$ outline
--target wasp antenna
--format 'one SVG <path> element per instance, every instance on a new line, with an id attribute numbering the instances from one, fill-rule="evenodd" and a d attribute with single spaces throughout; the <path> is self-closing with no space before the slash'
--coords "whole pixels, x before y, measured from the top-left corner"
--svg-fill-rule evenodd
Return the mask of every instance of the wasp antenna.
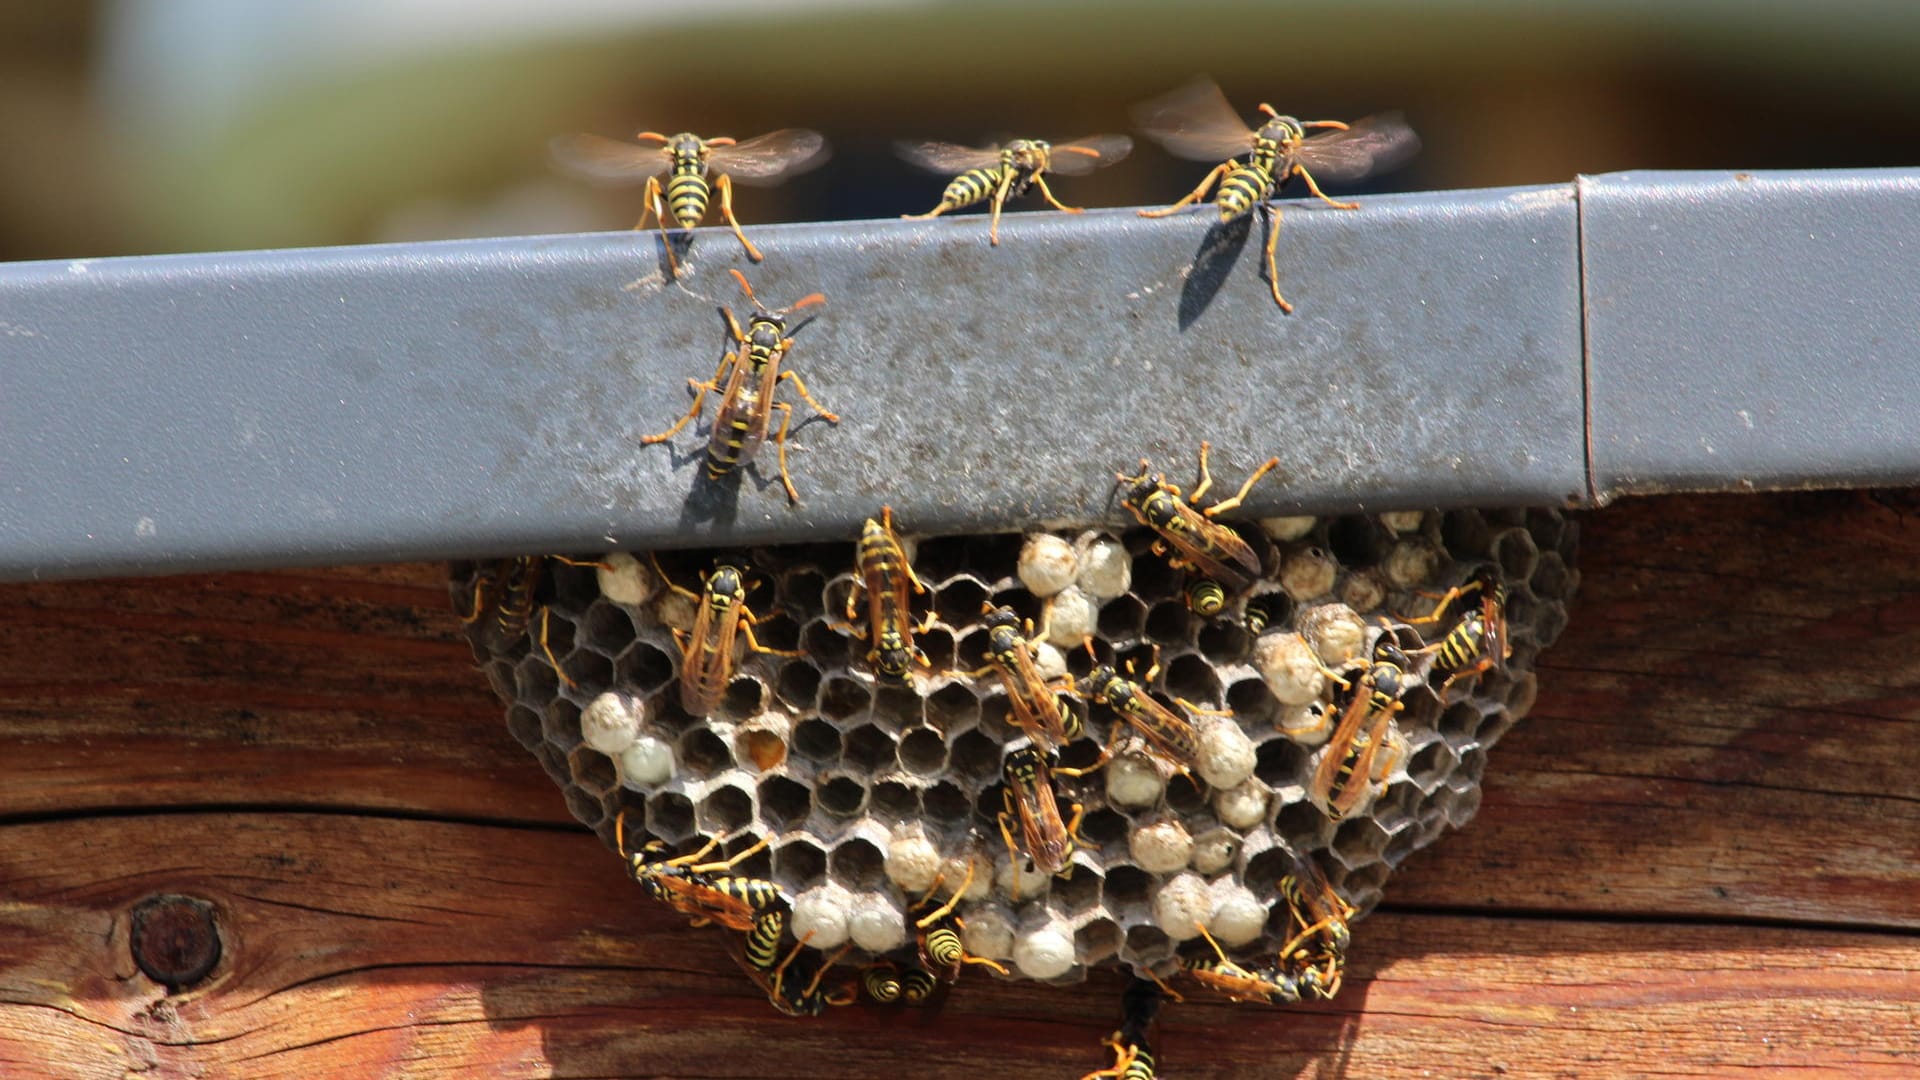
<path id="1" fill-rule="evenodd" d="M 627 853 L 624 842 L 624 818 L 628 808 L 624 806 L 616 818 L 616 845 L 622 858 L 626 859 Z"/>
<path id="2" fill-rule="evenodd" d="M 1278 120 L 1281 116 L 1270 104 L 1262 102 L 1258 106 L 1258 110 L 1269 117 Z"/>
<path id="3" fill-rule="evenodd" d="M 805 297 L 791 305 L 785 311 L 790 312 L 807 307 L 825 303 L 827 298 L 822 293 L 816 292 Z"/>
<path id="4" fill-rule="evenodd" d="M 752 302 L 757 309 L 766 310 L 758 300 L 752 287 L 743 273 L 736 268 L 729 268 L 728 273 L 737 281 L 746 297 Z"/>
<path id="5" fill-rule="evenodd" d="M 708 146 L 734 146 L 738 141 L 732 137 L 716 137 L 703 140 Z"/>
<path id="6" fill-rule="evenodd" d="M 657 132 L 649 131 L 643 131 L 636 134 L 635 138 L 640 141 L 648 141 L 653 142 L 666 143 L 670 141 L 666 135 Z"/>

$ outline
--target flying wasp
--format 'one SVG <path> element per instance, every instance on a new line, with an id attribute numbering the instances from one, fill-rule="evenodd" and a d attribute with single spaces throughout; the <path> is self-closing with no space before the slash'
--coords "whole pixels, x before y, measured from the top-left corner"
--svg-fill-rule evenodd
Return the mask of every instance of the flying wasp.
<path id="1" fill-rule="evenodd" d="M 969 674 L 972 679 L 997 671 L 1005 688 L 1011 717 L 1031 738 L 1057 750 L 1080 736 L 1083 730 L 1078 714 L 1039 674 L 1034 664 L 1032 648 L 1040 639 L 1029 637 L 1032 632 L 1030 620 L 1022 633 L 1022 621 L 1010 607 L 983 604 L 984 624 L 988 629 L 985 657 L 989 664 Z"/>
<path id="2" fill-rule="evenodd" d="M 1230 960 L 1202 922 L 1195 920 L 1195 928 L 1212 948 L 1215 957 L 1196 956 L 1184 961 L 1185 974 L 1208 990 L 1231 1001 L 1276 1004 L 1290 1004 L 1301 1000 L 1300 988 L 1296 980 L 1278 965 L 1248 969 Z"/>
<path id="3" fill-rule="evenodd" d="M 1158 646 L 1154 645 L 1152 666 L 1138 682 L 1119 675 L 1112 665 L 1103 664 L 1096 668 L 1079 684 L 1078 691 L 1083 697 L 1109 705 L 1146 740 L 1153 752 L 1182 774 L 1199 764 L 1198 734 L 1190 721 L 1154 699 L 1144 688 L 1159 674 Z M 1221 716 L 1230 714 L 1201 707 L 1175 697 L 1179 705 L 1190 713 Z"/>
<path id="4" fill-rule="evenodd" d="M 1149 1033 L 1164 997 L 1161 987 L 1154 981 L 1135 977 L 1123 993 L 1123 1015 L 1121 1026 L 1103 1043 L 1115 1052 L 1115 1062 L 1113 1066 L 1087 1074 L 1081 1080 L 1154 1080 L 1156 1063 L 1149 1041 Z"/>
<path id="5" fill-rule="evenodd" d="M 645 183 L 643 212 L 634 229 L 643 229 L 650 213 L 659 227 L 672 276 L 680 274 L 665 222 L 670 215 L 681 229 L 695 229 L 706 216 L 712 193 L 718 192 L 720 212 L 751 259 L 757 263 L 764 257 L 745 236 L 732 210 L 732 181 L 752 186 L 769 186 L 823 164 L 828 156 L 825 141 L 817 132 L 803 129 L 782 129 L 741 142 L 727 137 L 705 139 L 687 132 L 670 136 L 650 131 L 639 132 L 637 145 L 590 134 L 560 135 L 549 142 L 551 154 L 564 169 L 590 181 L 611 184 Z M 670 173 L 663 186 L 660 176 Z"/>
<path id="6" fill-rule="evenodd" d="M 799 502 L 787 465 L 787 439 L 792 417 L 792 405 L 775 400 L 776 387 L 789 381 L 818 416 L 838 425 L 839 417 L 815 401 L 798 373 L 781 366 L 800 327 L 787 328 L 787 317 L 796 310 L 824 302 L 824 295 L 815 292 L 784 309 L 768 310 L 758 300 L 743 273 L 729 269 L 755 309 L 744 331 L 728 307 L 719 308 L 734 346 L 725 353 L 711 380 L 703 383 L 689 378 L 688 387 L 697 391 L 688 412 L 668 430 L 641 438 L 642 446 L 668 440 L 698 416 L 708 392 L 720 395 L 708 447 L 705 471 L 709 480 L 718 480 L 755 455 L 768 436 L 773 411 L 780 410 L 784 418 L 774 439 L 778 452 L 779 474 L 791 504 Z"/>
<path id="7" fill-rule="evenodd" d="M 655 839 L 629 855 L 624 846 L 624 809 L 616 819 L 616 842 L 628 862 L 629 873 L 647 895 L 692 918 L 697 926 L 711 921 L 734 931 L 752 932 L 766 912 L 790 910 L 790 900 L 774 882 L 728 874 L 733 867 L 768 846 L 767 838 L 721 863 L 699 863 L 719 843 L 716 837 L 694 854 L 662 859 L 668 847 Z"/>
<path id="8" fill-rule="evenodd" d="M 1053 209 L 1076 214 L 1084 210 L 1060 204 L 1047 186 L 1044 174 L 1083 175 L 1126 158 L 1132 147 L 1131 138 L 1119 135 L 1095 135 L 1055 145 L 1042 140 L 1018 139 L 999 147 L 975 148 L 940 142 L 897 142 L 896 151 L 912 164 L 935 173 L 957 174 L 945 190 L 938 206 L 924 214 L 902 216 L 914 219 L 928 219 L 991 199 L 990 244 L 998 245 L 998 227 L 1004 203 L 1036 187 Z"/>
<path id="9" fill-rule="evenodd" d="M 1002 975 L 1009 974 L 1004 966 L 989 958 L 972 955 L 966 951 L 959 933 L 965 924 L 951 914 L 971 886 L 974 875 L 974 862 L 968 858 L 965 879 L 944 904 L 935 904 L 933 898 L 942 882 L 939 878 L 913 908 L 920 963 L 940 981 L 955 982 L 963 965 L 972 964 L 988 967 Z"/>
<path id="10" fill-rule="evenodd" d="M 1191 193 L 1165 209 L 1139 211 L 1145 217 L 1164 217 L 1200 200 L 1217 184 L 1213 200 L 1223 223 L 1248 214 L 1257 206 L 1269 207 L 1273 214 L 1265 245 L 1265 262 L 1273 300 L 1285 313 L 1294 310 L 1278 288 L 1274 254 L 1279 228 L 1279 210 L 1270 203 L 1289 180 L 1299 176 L 1311 194 L 1335 209 L 1355 210 L 1359 203 L 1334 201 L 1320 190 L 1319 181 L 1354 181 L 1401 165 L 1419 149 L 1419 140 L 1398 113 L 1379 114 L 1350 124 L 1338 121 L 1299 121 L 1263 103 L 1258 108 L 1268 119 L 1257 129 L 1248 129 L 1215 83 L 1204 78 L 1134 109 L 1137 124 L 1172 154 L 1192 160 L 1221 162 Z M 1309 129 L 1331 129 L 1308 138 Z"/>
<path id="11" fill-rule="evenodd" d="M 867 630 L 872 646 L 866 658 L 878 682 L 898 686 L 910 685 L 913 667 L 931 667 L 926 654 L 913 642 L 913 634 L 925 632 L 931 625 L 932 616 L 917 627 L 912 622 L 909 593 L 925 593 L 892 528 L 890 506 L 883 506 L 881 520 L 866 519 L 855 553 L 859 579 L 846 598 L 845 615 L 850 625 L 857 616 L 857 599 L 864 592 L 868 613 Z"/>
<path id="12" fill-rule="evenodd" d="M 1032 866 L 1044 874 L 1057 874 L 1066 869 L 1075 846 L 1084 806 L 1073 802 L 1070 817 L 1063 823 L 1053 782 L 1053 776 L 1079 777 L 1100 766 L 1073 769 L 1059 768 L 1037 748 L 1029 744 L 1009 751 L 1003 761 L 1004 809 L 998 816 L 999 829 L 1012 859 L 1024 850 Z M 1016 847 L 1011 828 L 1017 822 L 1023 839 Z"/>
<path id="13" fill-rule="evenodd" d="M 1309 786 L 1309 796 L 1334 821 L 1342 820 L 1364 801 L 1371 789 L 1388 775 L 1398 763 L 1400 750 L 1389 743 L 1393 716 L 1404 709 L 1404 697 L 1416 683 L 1410 659 L 1394 645 L 1378 645 L 1373 660 L 1347 690 L 1348 698 Z"/>
<path id="14" fill-rule="evenodd" d="M 1163 475 L 1151 473 L 1148 459 L 1140 459 L 1141 472 L 1134 476 L 1116 472 L 1117 485 L 1129 485 L 1123 503 L 1137 519 L 1158 534 L 1153 550 L 1160 554 L 1172 553 L 1171 564 L 1177 569 L 1191 569 L 1235 592 L 1248 588 L 1261 572 L 1261 564 L 1254 550 L 1233 531 L 1211 520 L 1216 515 L 1239 506 L 1254 483 L 1280 464 L 1274 456 L 1253 472 L 1234 496 L 1202 509 L 1195 509 L 1199 500 L 1212 485 L 1209 464 L 1210 444 L 1204 440 L 1199 448 L 1200 481 L 1184 502 L 1178 487 L 1166 481 Z"/>
<path id="15" fill-rule="evenodd" d="M 654 558 L 653 563 L 656 574 L 674 592 L 695 601 L 696 616 L 691 631 L 671 630 L 681 651 L 680 700 L 683 708 L 692 717 L 706 717 L 717 709 L 738 668 L 735 639 L 743 637 L 748 648 L 761 654 L 790 657 L 803 655 L 799 651 L 770 648 L 759 644 L 752 627 L 758 622 L 745 601 L 749 590 L 744 569 L 723 563 L 704 576 L 702 593 L 697 594 L 671 581 Z"/>
<path id="16" fill-rule="evenodd" d="M 1464 583 L 1440 595 L 1433 611 L 1425 617 L 1406 620 L 1411 624 L 1438 622 L 1455 601 L 1474 595 L 1478 602 L 1476 607 L 1468 611 L 1440 642 L 1420 651 L 1434 655 L 1434 668 L 1447 676 L 1438 691 L 1443 697 L 1455 680 L 1491 670 L 1504 671 L 1511 652 L 1506 613 L 1507 591 L 1498 568 L 1491 564 L 1483 564 L 1472 572 Z"/>

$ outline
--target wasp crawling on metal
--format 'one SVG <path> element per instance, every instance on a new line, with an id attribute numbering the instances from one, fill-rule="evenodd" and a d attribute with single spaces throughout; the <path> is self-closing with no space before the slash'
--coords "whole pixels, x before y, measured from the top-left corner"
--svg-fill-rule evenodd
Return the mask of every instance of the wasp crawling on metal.
<path id="1" fill-rule="evenodd" d="M 603 568 L 603 563 L 577 561 L 561 556 L 523 556 L 480 563 L 470 588 L 472 609 L 461 617 L 463 623 L 472 624 L 479 622 L 490 612 L 495 616 L 489 626 L 490 633 L 504 646 L 529 632 L 533 613 L 540 612 L 540 628 L 537 641 L 557 677 L 569 687 L 577 687 L 577 683 L 568 676 L 549 645 L 550 610 L 537 600 L 540 587 L 545 578 L 546 563 L 549 559 L 569 566 Z"/>
<path id="2" fill-rule="evenodd" d="M 704 575 L 702 592 L 697 594 L 671 581 L 654 557 L 654 571 L 672 592 L 694 601 L 696 614 L 690 631 L 671 630 L 681 651 L 680 702 L 690 716 L 705 717 L 717 709 L 738 669 L 737 640 L 743 638 L 748 649 L 766 655 L 797 657 L 803 653 L 760 645 L 752 629 L 758 622 L 745 601 L 750 590 L 745 569 L 723 563 Z"/>
<path id="3" fill-rule="evenodd" d="M 1417 684 L 1409 657 L 1394 645 L 1377 644 L 1373 659 L 1347 690 L 1348 699 L 1314 773 L 1309 791 L 1310 797 L 1331 820 L 1340 821 L 1353 812 L 1398 764 L 1401 751 L 1391 743 L 1393 716 L 1405 708 L 1403 698 Z"/>
<path id="4" fill-rule="evenodd" d="M 1249 587 L 1262 571 L 1260 560 L 1251 547 L 1232 530 L 1211 520 L 1215 515 L 1239 507 L 1254 484 L 1279 464 L 1278 456 L 1270 459 L 1252 473 L 1234 496 L 1202 509 L 1195 508 L 1212 483 L 1209 466 L 1210 442 L 1202 441 L 1199 455 L 1200 481 L 1183 501 L 1179 488 L 1152 471 L 1148 459 L 1140 459 L 1141 473 L 1131 476 L 1116 472 L 1117 484 L 1130 485 L 1122 502 L 1136 518 L 1159 535 L 1153 549 L 1160 554 L 1172 553 L 1171 563 L 1176 569 L 1192 569 L 1235 593 Z"/>
<path id="5" fill-rule="evenodd" d="M 784 309 L 768 310 L 758 300 L 743 273 L 729 269 L 755 309 L 744 331 L 729 308 L 720 307 L 732 343 L 709 381 L 688 380 L 688 388 L 697 391 L 688 412 L 668 430 L 641 438 L 642 446 L 669 440 L 699 415 L 708 392 L 720 396 L 706 455 L 705 473 L 710 480 L 719 480 L 744 462 L 751 461 L 767 437 L 773 412 L 779 410 L 784 418 L 774 438 L 781 480 L 791 504 L 800 501 L 787 466 L 787 440 L 792 418 L 792 405 L 774 399 L 778 386 L 789 381 L 817 415 L 837 425 L 840 418 L 812 397 L 799 373 L 781 367 L 799 327 L 788 328 L 787 317 L 796 310 L 824 302 L 824 295 L 815 292 Z"/>
<path id="6" fill-rule="evenodd" d="M 1103 664 L 1094 669 L 1078 686 L 1078 692 L 1084 697 L 1110 706 L 1145 739 L 1152 753 L 1180 773 L 1191 775 L 1191 769 L 1199 764 L 1198 734 L 1190 720 L 1162 704 L 1148 693 L 1145 686 L 1160 673 L 1158 648 L 1155 644 L 1151 666 L 1138 682 L 1120 675 L 1112 665 Z M 1224 716 L 1230 713 L 1205 708 L 1175 697 L 1176 703 L 1189 712 L 1204 715 Z M 1133 674 L 1130 661 L 1127 670 Z"/>
<path id="7" fill-rule="evenodd" d="M 1465 583 L 1439 595 L 1436 608 L 1426 617 L 1406 620 L 1410 625 L 1438 622 L 1453 602 L 1472 596 L 1478 601 L 1440 642 L 1420 651 L 1434 655 L 1433 669 L 1447 676 L 1438 691 L 1443 698 L 1453 683 L 1459 679 L 1493 670 L 1504 672 L 1511 650 L 1506 613 L 1507 591 L 1499 569 L 1491 564 L 1482 564 L 1471 573 Z"/>
<path id="8" fill-rule="evenodd" d="M 1280 950 L 1279 963 L 1295 972 L 1297 984 L 1303 992 L 1323 1000 L 1331 999 L 1340 989 L 1347 950 L 1351 940 L 1349 924 L 1355 910 L 1333 887 L 1316 864 L 1303 857 L 1296 872 L 1279 881 L 1279 891 L 1289 910 L 1293 936 Z"/>
<path id="9" fill-rule="evenodd" d="M 1135 977 L 1128 985 L 1122 997 L 1123 1012 L 1121 1026 L 1103 1043 L 1115 1052 L 1115 1062 L 1113 1066 L 1087 1074 L 1081 1080 L 1154 1080 L 1156 1061 L 1149 1042 L 1149 1033 L 1166 994 L 1155 981 Z"/>
<path id="10" fill-rule="evenodd" d="M 1399 166 L 1419 149 L 1419 140 L 1397 112 L 1371 116 L 1350 125 L 1339 121 L 1303 121 L 1281 114 L 1263 102 L 1258 108 L 1268 119 L 1257 129 L 1248 128 L 1215 83 L 1205 78 L 1135 108 L 1135 119 L 1143 131 L 1174 155 L 1192 160 L 1220 162 L 1191 193 L 1165 209 L 1139 211 L 1145 217 L 1164 217 L 1200 200 L 1217 184 L 1213 200 L 1222 223 L 1247 215 L 1257 206 L 1271 208 L 1272 217 L 1265 245 L 1265 262 L 1273 300 L 1286 313 L 1294 309 L 1281 295 L 1275 269 L 1275 249 L 1279 228 L 1279 211 L 1270 204 L 1285 184 L 1297 175 L 1313 195 L 1335 209 L 1357 210 L 1359 203 L 1335 201 L 1323 193 L 1318 182 L 1353 181 Z M 1309 129 L 1332 129 L 1308 138 Z"/>
<path id="11" fill-rule="evenodd" d="M 1213 957 L 1197 956 L 1184 961 L 1185 973 L 1204 988 L 1231 1001 L 1276 1004 L 1290 1004 L 1300 1001 L 1300 988 L 1294 977 L 1277 964 L 1248 969 L 1232 961 L 1202 923 L 1196 919 L 1195 928 L 1213 950 Z"/>
<path id="12" fill-rule="evenodd" d="M 1032 637 L 1031 621 L 1023 622 L 1011 607 L 983 604 L 984 624 L 988 629 L 985 657 L 989 664 L 969 674 L 972 679 L 997 672 L 1004 686 L 1012 719 L 1036 742 L 1057 750 L 1080 736 L 1083 730 L 1080 718 L 1069 703 L 1039 675 L 1034 663 L 1032 649 L 1041 639 Z"/>
<path id="13" fill-rule="evenodd" d="M 866 519 L 856 551 L 857 582 L 846 598 L 845 612 L 849 627 L 857 616 L 858 600 L 863 592 L 867 607 L 867 633 L 872 644 L 866 658 L 878 682 L 896 686 L 910 685 L 914 667 L 931 668 L 927 655 L 914 643 L 913 634 L 925 632 L 932 625 L 932 615 L 916 627 L 911 617 L 910 594 L 926 592 L 910 564 L 892 526 L 890 506 L 883 506 L 881 520 Z"/>
<path id="14" fill-rule="evenodd" d="M 624 809 L 616 819 L 616 842 L 629 864 L 629 873 L 647 895 L 692 918 L 695 924 L 715 923 L 735 931 L 751 932 L 768 912 L 789 910 L 791 905 L 784 892 L 773 882 L 726 873 L 743 861 L 767 847 L 767 838 L 725 861 L 703 864 L 699 862 L 719 843 L 717 837 L 693 854 L 662 859 L 668 847 L 656 839 L 628 855 L 624 843 Z"/>
<path id="15" fill-rule="evenodd" d="M 914 907 L 912 913 L 917 936 L 919 962 L 939 980 L 950 984 L 956 980 L 963 965 L 972 964 L 987 967 L 1002 975 L 1009 974 L 1004 966 L 989 958 L 972 955 L 966 951 L 959 933 L 965 925 L 952 913 L 971 886 L 974 875 L 974 862 L 968 858 L 967 872 L 962 883 L 943 904 L 936 904 L 933 899 L 943 881 L 940 877 Z"/>
<path id="16" fill-rule="evenodd" d="M 1132 147 L 1131 138 L 1119 135 L 1097 135 L 1056 144 L 1034 139 L 1018 139 L 999 147 L 975 148 L 940 142 L 897 142 L 896 151 L 912 164 L 935 173 L 957 174 L 947 187 L 938 206 L 924 214 L 902 216 L 914 219 L 928 219 L 991 199 L 990 243 L 996 247 L 1003 204 L 1035 187 L 1054 209 L 1072 214 L 1084 211 L 1059 203 L 1047 186 L 1044 174 L 1083 175 L 1126 158 Z"/>
<path id="17" fill-rule="evenodd" d="M 613 184 L 645 183 L 643 212 L 634 229 L 643 229 L 650 213 L 660 229 L 671 273 L 677 278 L 679 270 L 665 222 L 670 215 L 681 229 L 694 229 L 706 217 L 712 193 L 718 192 L 720 212 L 751 259 L 757 263 L 764 257 L 745 236 L 732 210 L 732 181 L 752 186 L 769 186 L 823 164 L 828 156 L 825 141 L 817 132 L 804 129 L 782 129 L 741 142 L 729 137 L 703 138 L 686 132 L 670 136 L 650 131 L 639 132 L 637 145 L 588 133 L 555 137 L 549 144 L 552 155 L 564 169 L 590 181 Z M 659 176 L 670 173 L 663 187 Z"/>
<path id="18" fill-rule="evenodd" d="M 1059 768 L 1049 756 L 1030 744 L 1010 750 L 1003 760 L 1004 808 L 996 820 L 1010 857 L 1016 860 L 1023 851 L 1034 868 L 1050 876 L 1067 870 L 1084 812 L 1083 804 L 1071 803 L 1071 815 L 1063 822 L 1053 781 L 1054 776 L 1077 778 L 1098 768 L 1106 760 L 1084 768 Z M 1017 822 L 1022 837 L 1016 846 L 1012 826 Z"/>

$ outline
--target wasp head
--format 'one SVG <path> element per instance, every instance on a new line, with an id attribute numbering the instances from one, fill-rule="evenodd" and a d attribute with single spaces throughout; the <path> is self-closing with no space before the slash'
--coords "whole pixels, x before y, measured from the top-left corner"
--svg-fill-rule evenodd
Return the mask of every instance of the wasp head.
<path id="1" fill-rule="evenodd" d="M 784 318 L 776 314 L 757 314 L 750 319 L 746 337 L 749 346 L 759 349 L 776 349 L 787 336 L 785 326 Z"/>
<path id="2" fill-rule="evenodd" d="M 705 583 L 709 596 L 736 598 L 742 597 L 746 593 L 745 572 L 737 567 L 723 564 L 715 567 Z"/>
<path id="3" fill-rule="evenodd" d="M 1304 139 L 1304 127 L 1300 121 L 1290 116 L 1274 115 L 1259 129 L 1258 138 L 1274 142 L 1286 147 L 1297 145 Z"/>
<path id="4" fill-rule="evenodd" d="M 1003 778 L 1011 786 L 1035 783 L 1045 761 L 1040 752 L 1031 745 L 1019 747 L 1006 753 L 1003 763 Z"/>
<path id="5" fill-rule="evenodd" d="M 1080 683 L 1077 688 L 1082 696 L 1105 702 L 1121 681 L 1115 668 L 1109 664 L 1101 664 L 1090 672 Z"/>
<path id="6" fill-rule="evenodd" d="M 907 685 L 915 661 L 924 658 L 918 649 L 908 644 L 903 636 L 896 630 L 886 630 L 881 633 L 875 646 L 869 653 L 868 660 L 878 679 L 892 685 Z"/>
<path id="7" fill-rule="evenodd" d="M 988 610 L 982 624 L 991 629 L 1011 628 L 1017 630 L 1020 626 L 1021 620 L 1011 607 L 1002 605 Z"/>

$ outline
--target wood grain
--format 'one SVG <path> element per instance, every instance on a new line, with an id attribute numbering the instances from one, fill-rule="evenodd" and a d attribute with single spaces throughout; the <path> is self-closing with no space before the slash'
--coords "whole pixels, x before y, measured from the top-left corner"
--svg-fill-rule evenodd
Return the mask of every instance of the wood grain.
<path id="1" fill-rule="evenodd" d="M 0 587 L 0 1077 L 513 1076 L 1076 1076 L 1105 1063 L 1096 1043 L 1114 1024 L 1118 980 L 1097 976 L 1086 993 L 1001 984 L 972 971 L 935 1014 L 852 1007 L 809 1022 L 778 1017 L 730 967 L 717 938 L 647 906 L 517 745 L 455 633 L 438 567 L 415 566 Z M 1643 500 L 1585 517 L 1582 596 L 1563 642 L 1542 658 L 1537 706 L 1494 752 L 1480 820 L 1408 861 L 1381 912 L 1358 926 L 1349 985 L 1331 1005 L 1275 1010 L 1196 1003 L 1167 1008 L 1158 1038 L 1164 1077 L 1311 1077 L 1920 1074 L 1920 749 L 1920 515 L 1903 503 L 1834 494 Z M 128 912 L 140 899 L 169 891 L 212 901 L 226 950 L 212 977 L 172 995 L 132 964 Z"/>

